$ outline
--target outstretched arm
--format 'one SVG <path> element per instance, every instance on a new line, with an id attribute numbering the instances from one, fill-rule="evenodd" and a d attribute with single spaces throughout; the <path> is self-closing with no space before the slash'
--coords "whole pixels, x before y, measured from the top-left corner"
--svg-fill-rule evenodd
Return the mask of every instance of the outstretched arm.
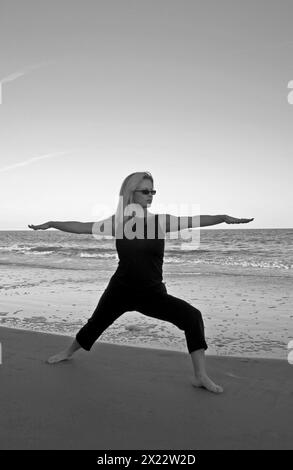
<path id="1" fill-rule="evenodd" d="M 58 222 L 60 221 L 50 221 L 43 224 L 37 225 L 28 225 L 28 227 L 34 230 L 45 230 L 50 228 L 54 228 L 61 231 L 80 234 L 85 233 L 92 233 L 91 228 L 92 230 L 93 222 L 85 223 L 74 221 Z"/>
<path id="2" fill-rule="evenodd" d="M 255 220 L 252 218 L 248 219 L 242 218 L 241 219 L 232 217 L 227 215 L 207 215 L 187 216 L 179 217 L 166 214 L 166 232 L 172 232 L 190 228 L 196 228 L 214 225 L 222 223 L 233 224 L 247 223 Z"/>
<path id="3" fill-rule="evenodd" d="M 97 222 L 87 222 L 67 221 L 63 222 L 55 221 L 50 221 L 40 225 L 28 225 L 28 227 L 34 230 L 45 230 L 50 228 L 54 228 L 61 231 L 79 234 L 95 234 L 106 235 L 113 236 L 113 216 L 108 218 Z"/>
<path id="4" fill-rule="evenodd" d="M 228 224 L 235 224 L 248 223 L 254 220 L 254 218 L 246 219 L 248 218 L 236 218 L 226 215 L 217 215 L 213 216 L 207 215 L 202 215 L 204 216 L 200 216 L 200 226 L 206 226 L 218 224 L 224 222 Z"/>

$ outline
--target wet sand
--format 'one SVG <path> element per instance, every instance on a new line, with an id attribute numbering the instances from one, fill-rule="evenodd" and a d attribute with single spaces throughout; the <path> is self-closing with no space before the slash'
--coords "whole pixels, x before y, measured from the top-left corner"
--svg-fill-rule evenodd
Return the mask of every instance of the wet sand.
<path id="1" fill-rule="evenodd" d="M 287 359 L 287 345 L 292 338 L 292 278 L 253 274 L 245 274 L 235 269 L 233 273 L 215 272 L 215 267 L 198 266 L 195 273 L 194 268 L 166 265 L 164 278 L 168 292 L 189 302 L 201 311 L 204 320 L 206 337 L 209 348 L 206 354 Z M 8 268 L 6 278 L 9 287 L 3 286 L 0 293 L 0 326 L 61 334 L 74 335 L 92 314 L 102 294 L 108 283 L 113 271 L 74 271 L 22 268 L 16 268 L 14 272 Z M 183 352 L 187 351 L 184 333 L 171 324 L 148 317 L 136 312 L 125 312 L 103 335 L 101 340 L 110 343 L 175 350 Z"/>

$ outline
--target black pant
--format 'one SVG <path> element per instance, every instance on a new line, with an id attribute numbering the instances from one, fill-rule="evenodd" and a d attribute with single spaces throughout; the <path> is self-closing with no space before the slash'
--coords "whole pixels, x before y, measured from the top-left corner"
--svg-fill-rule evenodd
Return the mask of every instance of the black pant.
<path id="1" fill-rule="evenodd" d="M 116 280 L 111 279 L 106 289 L 102 295 L 94 312 L 87 322 L 79 331 L 76 336 L 77 341 L 83 349 L 89 351 L 99 336 L 119 317 L 124 313 L 128 311 L 138 311 L 148 316 L 167 321 L 172 323 L 182 330 L 184 330 L 189 353 L 199 349 L 207 349 L 208 347 L 205 340 L 203 319 L 200 311 L 187 302 L 168 293 L 164 282 L 155 288 L 140 289 L 125 287 Z"/>

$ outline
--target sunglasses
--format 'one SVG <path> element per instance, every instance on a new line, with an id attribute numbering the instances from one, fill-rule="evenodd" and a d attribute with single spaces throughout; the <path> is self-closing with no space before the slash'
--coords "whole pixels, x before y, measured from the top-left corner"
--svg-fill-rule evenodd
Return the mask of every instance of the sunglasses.
<path id="1" fill-rule="evenodd" d="M 135 190 L 135 192 L 140 192 L 145 195 L 150 195 L 148 194 L 154 195 L 156 194 L 156 190 L 152 190 L 144 189 L 142 190 Z"/>

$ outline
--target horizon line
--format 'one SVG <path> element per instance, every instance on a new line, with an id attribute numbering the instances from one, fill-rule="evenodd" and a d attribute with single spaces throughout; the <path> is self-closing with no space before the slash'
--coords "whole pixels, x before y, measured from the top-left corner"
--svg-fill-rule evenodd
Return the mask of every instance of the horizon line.
<path id="1" fill-rule="evenodd" d="M 245 227 L 246 230 L 292 230 L 293 228 L 293 227 L 264 227 L 258 228 L 260 227 L 254 228 L 247 228 Z M 0 232 L 7 231 L 27 231 L 27 232 L 31 231 L 40 232 L 45 232 L 49 230 L 42 230 L 22 229 L 1 229 L 0 227 Z M 225 228 L 210 228 L 206 227 L 200 227 L 201 230 L 222 230 Z M 233 230 L 244 229 L 244 227 L 229 227 L 230 230 Z M 56 231 L 62 232 L 63 231 L 56 229 L 52 229 Z M 80 234 L 74 233 L 78 236 Z M 73 233 L 71 232 L 65 232 L 68 233 Z M 238 224 L 241 225 L 243 224 Z"/>

